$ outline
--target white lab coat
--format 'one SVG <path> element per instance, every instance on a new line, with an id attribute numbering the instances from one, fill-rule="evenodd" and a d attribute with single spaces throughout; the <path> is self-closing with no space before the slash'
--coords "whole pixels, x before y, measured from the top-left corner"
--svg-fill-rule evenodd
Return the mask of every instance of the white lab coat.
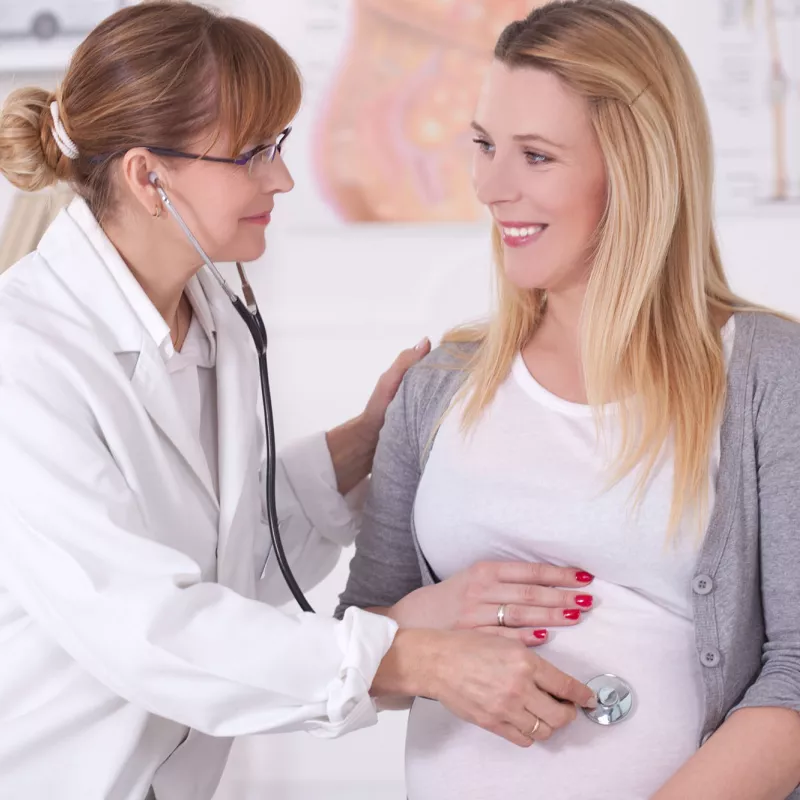
<path id="1" fill-rule="evenodd" d="M 159 800 L 201 800 L 213 796 L 234 735 L 304 729 L 327 737 L 373 723 L 377 715 L 367 690 L 397 628 L 388 619 L 354 610 L 340 623 L 324 615 L 286 614 L 265 603 L 287 599 L 275 564 L 260 581 L 270 544 L 262 519 L 261 460 L 263 437 L 257 411 L 258 369 L 248 332 L 221 290 L 209 276 L 198 276 L 217 325 L 220 502 L 211 487 L 203 452 L 180 415 L 162 357 L 109 272 L 108 264 L 119 257 L 80 199 L 59 215 L 35 252 L 0 277 L 0 800 L 142 800 L 152 782 Z M 323 436 L 303 442 L 283 457 L 278 474 L 279 516 L 288 554 L 301 584 L 308 587 L 324 577 L 355 532 L 348 508 L 336 491 Z"/>

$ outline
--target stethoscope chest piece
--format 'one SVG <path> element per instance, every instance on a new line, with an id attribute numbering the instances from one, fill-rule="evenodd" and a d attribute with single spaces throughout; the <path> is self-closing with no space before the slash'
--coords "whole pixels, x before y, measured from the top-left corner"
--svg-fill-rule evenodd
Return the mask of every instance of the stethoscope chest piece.
<path id="1" fill-rule="evenodd" d="M 606 726 L 618 723 L 626 719 L 634 708 L 634 701 L 632 689 L 626 681 L 614 675 L 606 674 L 594 677 L 585 684 L 594 691 L 597 697 L 598 704 L 595 709 L 583 709 L 584 713 L 589 719 L 597 724 Z"/>

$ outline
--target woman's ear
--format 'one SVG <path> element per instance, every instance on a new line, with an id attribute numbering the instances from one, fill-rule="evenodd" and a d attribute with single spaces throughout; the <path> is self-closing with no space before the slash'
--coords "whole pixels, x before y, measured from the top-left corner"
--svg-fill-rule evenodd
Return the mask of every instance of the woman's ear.
<path id="1" fill-rule="evenodd" d="M 154 215 L 156 210 L 161 208 L 162 202 L 150 178 L 151 173 L 155 173 L 158 177 L 161 184 L 167 189 L 167 171 L 162 162 L 144 148 L 133 148 L 125 153 L 121 167 L 121 179 L 131 194 L 148 214 Z"/>

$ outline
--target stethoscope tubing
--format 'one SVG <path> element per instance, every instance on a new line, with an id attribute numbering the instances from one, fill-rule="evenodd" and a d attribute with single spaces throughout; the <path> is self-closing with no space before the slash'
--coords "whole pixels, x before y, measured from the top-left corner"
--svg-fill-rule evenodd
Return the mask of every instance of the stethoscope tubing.
<path id="1" fill-rule="evenodd" d="M 155 173 L 150 172 L 149 179 L 167 209 L 202 259 L 205 265 L 226 294 L 251 334 L 256 350 L 259 369 L 265 432 L 266 454 L 265 494 L 267 523 L 272 546 L 270 551 L 275 555 L 281 574 L 295 600 L 303 611 L 313 613 L 313 609 L 296 581 L 283 546 L 277 512 L 276 489 L 276 476 L 277 460 L 274 423 L 267 358 L 267 335 L 265 325 L 243 267 L 238 261 L 237 266 L 246 303 L 229 287 L 221 272 L 206 253 L 171 201 Z M 269 552 L 260 576 L 265 576 L 269 560 Z"/>

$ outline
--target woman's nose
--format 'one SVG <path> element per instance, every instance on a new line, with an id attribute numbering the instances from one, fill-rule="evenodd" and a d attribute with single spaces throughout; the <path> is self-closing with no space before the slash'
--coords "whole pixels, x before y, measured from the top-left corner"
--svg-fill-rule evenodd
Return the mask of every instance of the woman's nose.
<path id="1" fill-rule="evenodd" d="M 500 203 L 514 202 L 520 199 L 521 194 L 520 181 L 518 169 L 507 160 L 495 158 L 476 164 L 473 171 L 473 182 L 477 198 L 483 205 L 490 206 Z"/>

